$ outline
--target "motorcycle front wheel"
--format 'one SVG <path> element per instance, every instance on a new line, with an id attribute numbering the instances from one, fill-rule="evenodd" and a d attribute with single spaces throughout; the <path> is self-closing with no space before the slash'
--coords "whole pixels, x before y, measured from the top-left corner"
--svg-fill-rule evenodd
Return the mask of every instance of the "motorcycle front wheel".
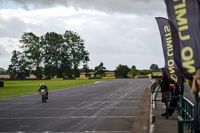
<path id="1" fill-rule="evenodd" d="M 45 98 L 46 97 L 42 96 L 42 103 L 46 102 L 45 101 Z"/>

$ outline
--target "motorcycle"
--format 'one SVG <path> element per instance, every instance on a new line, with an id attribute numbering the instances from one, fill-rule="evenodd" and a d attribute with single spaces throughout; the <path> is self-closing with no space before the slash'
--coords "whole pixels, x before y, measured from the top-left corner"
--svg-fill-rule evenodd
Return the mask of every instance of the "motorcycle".
<path id="1" fill-rule="evenodd" d="M 41 89 L 40 92 L 40 93 L 42 100 L 43 104 L 45 102 L 47 102 L 47 91 L 45 89 Z"/>

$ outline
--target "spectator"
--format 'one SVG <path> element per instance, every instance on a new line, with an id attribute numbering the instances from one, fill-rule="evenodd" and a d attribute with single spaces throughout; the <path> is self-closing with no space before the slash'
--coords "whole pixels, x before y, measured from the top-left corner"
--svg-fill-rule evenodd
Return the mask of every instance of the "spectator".
<path id="1" fill-rule="evenodd" d="M 200 109 L 200 69 L 198 69 L 194 77 L 192 85 L 192 89 L 191 91 L 195 98 L 195 103 L 194 118 L 194 123 L 195 133 L 200 133 L 200 113 L 199 115 Z"/>
<path id="2" fill-rule="evenodd" d="M 171 96 L 178 96 L 183 95 L 184 89 L 184 81 L 182 85 L 179 85 L 173 81 L 170 82 Z M 176 107 L 178 102 L 179 98 L 172 98 L 169 105 L 171 107 Z M 169 109 L 168 114 L 170 117 L 172 115 L 175 109 Z"/>
<path id="3" fill-rule="evenodd" d="M 165 68 L 161 68 L 161 72 L 163 76 L 162 75 L 161 84 L 161 88 L 162 98 L 162 102 L 165 103 L 165 98 L 166 96 L 170 96 L 170 90 L 169 83 L 169 79 L 165 71 Z M 167 114 L 165 113 L 160 114 L 163 116 L 164 116 Z M 167 104 L 166 106 L 168 106 Z"/>

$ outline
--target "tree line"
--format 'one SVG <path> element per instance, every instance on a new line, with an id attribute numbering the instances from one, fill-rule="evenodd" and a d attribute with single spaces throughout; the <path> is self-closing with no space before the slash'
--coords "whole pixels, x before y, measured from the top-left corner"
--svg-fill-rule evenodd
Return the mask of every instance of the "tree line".
<path id="1" fill-rule="evenodd" d="M 49 78 L 56 76 L 59 78 L 71 78 L 80 77 L 80 72 L 85 72 L 85 77 L 90 77 L 89 72 L 94 72 L 94 76 L 106 76 L 104 72 L 108 71 L 102 62 L 97 66 L 93 69 L 89 69 L 88 62 L 90 61 L 89 56 L 89 52 L 85 48 L 84 40 L 75 32 L 66 30 L 64 34 L 60 34 L 53 32 L 48 32 L 42 36 L 38 36 L 30 32 L 24 32 L 19 42 L 21 43 L 20 51 L 14 50 L 12 53 L 11 63 L 8 68 L 8 70 L 3 70 L 5 69 L 0 68 L 0 74 L 9 74 L 11 79 L 24 79 L 32 74 L 36 76 L 38 79 Z M 154 64 L 150 65 L 150 70 L 137 70 L 134 64 L 130 69 L 127 65 L 123 65 L 119 64 L 114 71 L 116 76 L 121 76 L 119 77 L 128 78 L 128 73 L 132 77 L 139 75 L 145 75 L 149 74 L 153 71 L 159 71 L 158 65 Z M 83 69 L 78 69 L 81 63 L 83 64 Z"/>
<path id="2" fill-rule="evenodd" d="M 146 70 L 147 69 L 141 70 L 136 69 L 136 66 L 134 65 L 130 68 L 126 65 L 119 64 L 114 71 L 116 77 L 117 76 L 124 78 L 134 77 L 140 75 L 145 75 L 152 74 L 152 72 L 160 72 L 160 69 L 157 64 L 151 64 L 150 69 Z M 95 69 L 88 69 L 90 68 L 86 65 L 84 65 L 82 69 L 80 69 L 81 72 L 85 72 L 85 76 L 88 77 L 90 77 L 90 72 L 94 72 L 94 76 L 98 76 L 102 77 L 106 76 L 105 72 L 109 72 L 109 70 L 106 70 L 106 66 L 105 68 L 104 65 L 101 61 L 100 65 L 96 66 Z"/>
<path id="3" fill-rule="evenodd" d="M 159 72 L 160 70 L 157 64 L 153 64 L 151 65 L 149 70 L 140 70 L 136 69 L 136 66 L 134 65 L 130 68 L 126 65 L 120 65 L 122 64 L 118 65 L 115 71 L 113 72 L 115 72 L 115 76 L 119 76 L 124 78 L 128 78 L 129 76 L 134 77 L 138 75 L 145 75 L 152 74 L 152 72 Z"/>
<path id="4" fill-rule="evenodd" d="M 59 77 L 65 77 L 72 78 L 73 76 L 77 77 L 81 76 L 78 68 L 81 62 L 85 64 L 89 61 L 89 51 L 85 50 L 84 41 L 76 32 L 70 31 L 66 31 L 63 35 L 53 32 L 47 32 L 46 34 L 39 37 L 34 34 L 30 32 L 25 32 L 22 36 L 20 42 L 23 45 L 20 47 L 21 51 L 14 50 L 12 53 L 11 63 L 8 68 L 9 73 L 11 78 L 16 79 L 23 79 L 33 73 L 38 79 L 42 79 L 44 75 L 47 78 L 51 78 L 55 76 Z"/>

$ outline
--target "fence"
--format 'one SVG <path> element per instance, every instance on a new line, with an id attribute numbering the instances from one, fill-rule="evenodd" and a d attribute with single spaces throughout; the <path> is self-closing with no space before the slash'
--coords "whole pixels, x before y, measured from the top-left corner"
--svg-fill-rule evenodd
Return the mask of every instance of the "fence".
<path id="1" fill-rule="evenodd" d="M 158 85 L 155 89 L 151 91 L 152 95 L 151 94 L 151 99 L 152 109 L 156 108 L 156 103 L 157 101 L 161 101 L 161 99 L 157 99 L 156 97 L 158 93 L 162 91 L 159 91 L 160 85 Z"/>
<path id="2" fill-rule="evenodd" d="M 194 104 L 187 99 L 188 98 L 182 97 L 182 115 L 178 117 L 178 133 L 183 133 L 183 129 L 184 123 L 186 124 L 187 128 L 191 130 L 191 133 L 195 132 L 194 131 Z"/>
<path id="3" fill-rule="evenodd" d="M 168 105 L 168 102 L 174 98 L 179 98 L 178 103 L 176 107 L 170 107 L 166 106 L 166 117 L 168 120 L 168 113 L 169 109 L 177 109 L 180 115 L 179 117 L 178 115 L 178 133 L 183 133 L 184 129 L 184 126 L 188 126 L 187 127 L 190 131 L 192 133 L 194 132 L 194 104 L 186 98 L 182 96 L 168 96 L 167 95 L 165 104 Z M 157 99 L 156 96 L 159 93 L 161 93 L 161 91 L 159 91 L 160 85 L 158 84 L 154 84 L 158 86 L 156 87 L 154 86 L 151 90 L 152 95 L 151 96 L 151 100 L 152 108 L 156 108 L 156 101 L 161 101 L 161 99 Z"/>
<path id="4" fill-rule="evenodd" d="M 178 115 L 178 133 L 183 133 L 184 124 L 186 125 L 189 130 L 190 128 L 191 133 L 195 132 L 194 131 L 194 104 L 191 102 L 186 98 L 182 96 L 166 96 L 166 100 L 165 104 L 167 105 L 170 100 L 174 98 L 179 98 L 179 101 L 176 107 L 170 107 L 166 106 L 166 117 L 168 120 L 168 113 L 169 109 L 177 109 L 180 115 L 179 117 Z"/>
<path id="5" fill-rule="evenodd" d="M 152 109 L 155 108 L 156 108 L 156 103 L 157 101 L 161 101 L 161 99 L 158 99 L 156 98 L 158 93 L 162 92 L 160 90 L 159 92 L 160 84 L 160 80 L 157 80 L 154 82 L 153 83 L 151 86 L 151 95 L 152 93 L 151 98 Z"/>
<path id="6" fill-rule="evenodd" d="M 180 115 L 181 113 L 182 105 L 181 104 L 182 98 L 181 100 L 182 96 L 166 96 L 166 102 L 165 100 L 166 110 L 166 117 L 168 120 L 168 113 L 170 109 L 177 109 Z M 177 106 L 175 107 L 168 107 L 168 102 L 172 100 L 173 99 L 178 99 L 177 104 Z"/>

